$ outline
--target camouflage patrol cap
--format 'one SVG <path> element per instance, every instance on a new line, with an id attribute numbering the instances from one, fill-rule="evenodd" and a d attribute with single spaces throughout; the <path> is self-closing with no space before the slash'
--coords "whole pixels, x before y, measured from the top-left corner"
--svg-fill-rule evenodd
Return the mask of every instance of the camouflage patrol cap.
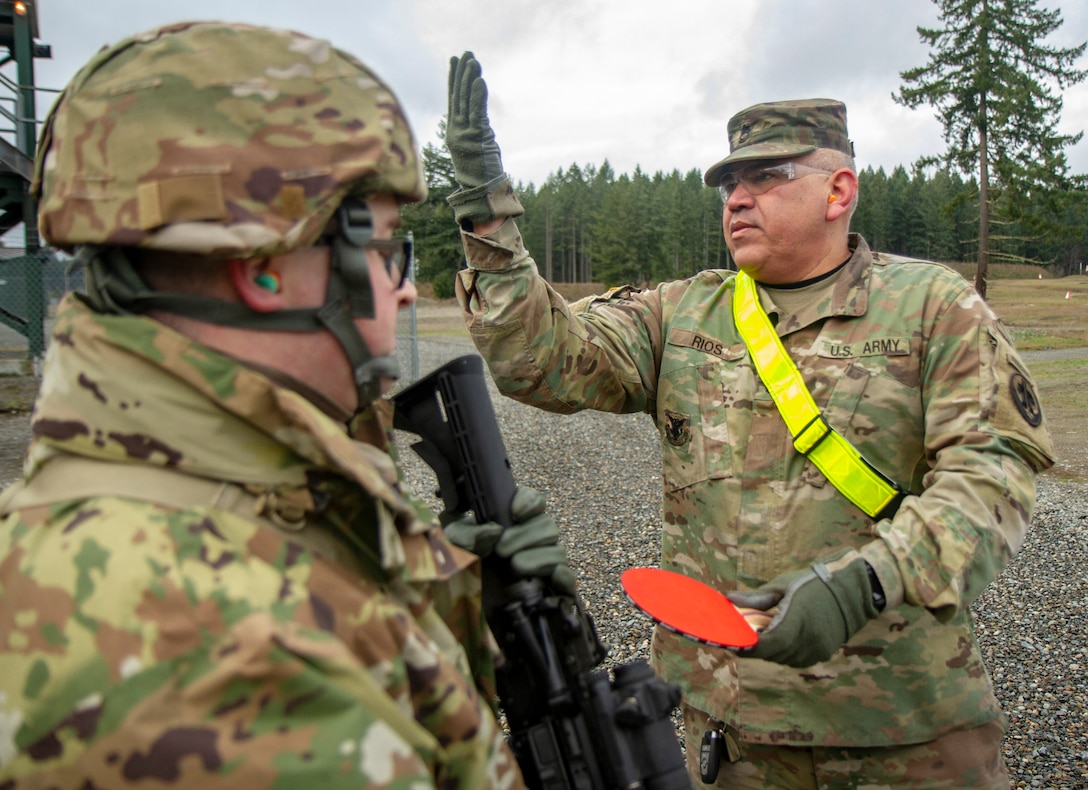
<path id="1" fill-rule="evenodd" d="M 191 22 L 159 28 L 127 39 L 98 53 L 73 78 L 51 110 L 42 132 L 32 189 L 39 199 L 39 231 L 48 242 L 67 250 L 79 245 L 143 247 L 224 257 L 268 257 L 314 243 L 345 196 L 390 192 L 406 203 L 424 199 L 426 186 L 415 141 L 400 105 L 388 86 L 358 60 L 324 41 L 290 31 L 239 24 Z"/>
<path id="2" fill-rule="evenodd" d="M 840 101 L 818 98 L 757 104 L 734 115 L 728 123 L 730 154 L 710 168 L 705 174 L 704 181 L 708 186 L 718 186 L 722 177 L 735 163 L 757 160 L 791 158 L 807 154 L 819 148 L 833 149 L 853 156 L 853 146 L 848 137 L 845 105 Z"/>

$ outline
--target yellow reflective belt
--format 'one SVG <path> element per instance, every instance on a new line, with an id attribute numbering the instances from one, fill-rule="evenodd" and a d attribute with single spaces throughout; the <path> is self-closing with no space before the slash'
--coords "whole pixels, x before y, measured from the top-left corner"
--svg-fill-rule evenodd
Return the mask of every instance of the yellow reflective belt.
<path id="1" fill-rule="evenodd" d="M 757 372 L 770 393 L 794 440 L 794 447 L 811 461 L 843 495 L 871 517 L 891 517 L 904 494 L 900 488 L 871 466 L 851 444 L 828 424 L 812 397 L 799 371 L 782 344 L 760 302 L 755 281 L 742 271 L 736 275 L 733 311 L 735 322 L 754 362 Z"/>

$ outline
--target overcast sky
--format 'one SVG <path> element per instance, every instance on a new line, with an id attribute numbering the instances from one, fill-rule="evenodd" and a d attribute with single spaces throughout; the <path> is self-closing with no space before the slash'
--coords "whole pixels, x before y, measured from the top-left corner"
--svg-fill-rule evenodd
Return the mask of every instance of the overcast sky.
<path id="1" fill-rule="evenodd" d="M 385 78 L 399 95 L 421 143 L 437 142 L 437 124 L 445 112 L 448 57 L 472 49 L 480 60 L 491 92 L 490 112 L 507 169 L 515 179 L 538 184 L 561 167 L 609 162 L 617 173 L 702 170 L 727 153 L 726 123 L 733 113 L 757 102 L 822 96 L 844 100 L 860 166 L 892 168 L 945 148 L 931 107 L 909 110 L 892 102 L 903 70 L 926 63 L 928 51 L 919 41 L 916 26 L 937 24 L 936 6 L 929 0 L 761 0 L 749 4 L 716 0 L 258 0 L 39 0 L 40 40 L 52 45 L 53 59 L 36 61 L 37 85 L 59 89 L 98 48 L 145 29 L 186 19 L 217 19 L 287 27 L 327 39 L 358 56 Z M 1044 5 L 1061 8 L 1066 23 L 1050 43 L 1067 48 L 1088 39 L 1088 2 L 1068 0 L 1060 7 L 1052 1 Z M 1060 131 L 1073 134 L 1088 127 L 1088 83 L 1066 91 Z M 1088 173 L 1088 139 L 1066 150 L 1074 172 Z M 54 97 L 44 93 L 39 100 L 38 116 L 43 118 Z M 1077 65 L 1088 69 L 1088 56 Z"/>

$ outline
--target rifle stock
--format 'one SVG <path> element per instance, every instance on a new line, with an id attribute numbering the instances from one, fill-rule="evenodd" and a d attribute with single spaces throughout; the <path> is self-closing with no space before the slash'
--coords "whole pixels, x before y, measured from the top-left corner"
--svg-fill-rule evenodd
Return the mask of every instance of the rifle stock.
<path id="1" fill-rule="evenodd" d="M 670 715 L 681 699 L 678 687 L 664 682 L 641 660 L 615 667 L 612 675 L 600 666 L 607 653 L 580 598 L 554 593 L 540 579 L 517 579 L 505 561 L 495 556 L 484 559 L 485 612 L 505 658 L 498 672 L 499 699 L 509 727 L 511 744 L 529 787 L 541 790 L 611 790 L 615 788 L 650 788 L 657 790 L 691 787 Z M 478 523 L 491 522 L 512 526 L 511 503 L 517 487 L 486 386 L 481 357 L 468 355 L 455 359 L 395 395 L 395 427 L 421 437 L 411 448 L 434 470 L 447 513 L 473 513 Z"/>

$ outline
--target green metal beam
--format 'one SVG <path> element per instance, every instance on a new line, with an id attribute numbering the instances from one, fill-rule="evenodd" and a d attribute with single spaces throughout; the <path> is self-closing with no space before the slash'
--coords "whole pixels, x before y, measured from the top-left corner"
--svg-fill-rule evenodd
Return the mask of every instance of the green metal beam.
<path id="1" fill-rule="evenodd" d="M 16 8 L 13 19 L 14 54 L 16 59 L 20 99 L 17 123 L 17 147 L 31 162 L 35 158 L 37 132 L 34 62 L 35 50 L 34 46 L 36 10 L 28 0 L 21 15 Z M 44 330 L 45 304 L 42 266 L 30 267 L 27 279 L 27 326 L 26 331 L 29 355 L 33 359 L 43 357 L 45 348 Z M 24 185 L 24 206 L 25 254 L 32 257 L 40 248 L 37 220 L 37 208 L 27 181 Z"/>

